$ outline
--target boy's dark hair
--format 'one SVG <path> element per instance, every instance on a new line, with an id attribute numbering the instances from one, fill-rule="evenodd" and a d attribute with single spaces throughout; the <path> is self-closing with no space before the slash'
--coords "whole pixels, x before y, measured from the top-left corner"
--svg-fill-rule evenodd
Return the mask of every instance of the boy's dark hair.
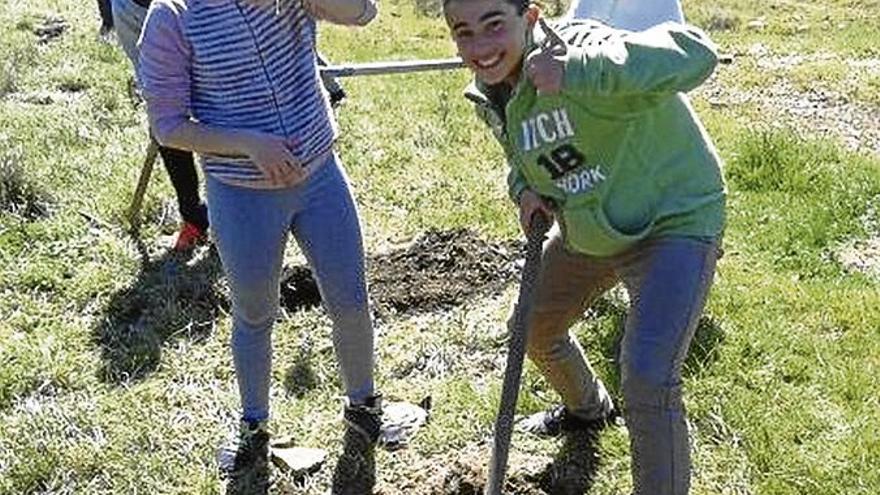
<path id="1" fill-rule="evenodd" d="M 527 9 L 532 2 L 532 0 L 501 0 L 512 5 L 516 8 L 517 14 L 523 14 Z M 468 1 L 466 0 L 443 0 L 443 8 L 445 9 L 448 4 L 453 1 Z"/>

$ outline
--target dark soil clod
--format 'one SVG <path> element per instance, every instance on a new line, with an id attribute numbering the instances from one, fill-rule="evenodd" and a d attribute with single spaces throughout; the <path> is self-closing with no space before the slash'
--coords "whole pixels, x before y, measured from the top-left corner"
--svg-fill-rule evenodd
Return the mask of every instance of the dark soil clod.
<path id="1" fill-rule="evenodd" d="M 321 303 L 321 298 L 317 284 L 312 275 L 311 271 L 307 266 L 299 265 L 300 266 L 285 267 L 282 277 L 280 292 L 280 305 L 289 311 L 312 308 L 317 306 Z"/>
<path id="2" fill-rule="evenodd" d="M 32 31 L 38 38 L 39 44 L 47 43 L 62 36 L 69 26 L 67 22 L 63 19 L 55 17 L 47 17 L 38 25 L 34 27 Z"/>

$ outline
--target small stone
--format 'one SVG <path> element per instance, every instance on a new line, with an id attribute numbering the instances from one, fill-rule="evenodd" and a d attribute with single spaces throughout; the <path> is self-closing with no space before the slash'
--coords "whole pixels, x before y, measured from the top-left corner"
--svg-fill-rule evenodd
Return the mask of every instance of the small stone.
<path id="1" fill-rule="evenodd" d="M 766 26 L 766 20 L 763 18 L 758 18 L 752 20 L 747 23 L 746 27 L 749 29 L 758 31 L 763 30 Z"/>
<path id="2" fill-rule="evenodd" d="M 281 469 L 289 472 L 295 476 L 300 476 L 313 473 L 319 470 L 323 465 L 327 457 L 328 452 L 322 449 L 299 447 L 271 447 L 270 452 L 271 458 L 274 464 Z"/>
<path id="3" fill-rule="evenodd" d="M 757 57 L 768 55 L 770 52 L 769 48 L 765 45 L 761 43 L 755 43 L 749 48 L 748 53 L 750 56 Z"/>

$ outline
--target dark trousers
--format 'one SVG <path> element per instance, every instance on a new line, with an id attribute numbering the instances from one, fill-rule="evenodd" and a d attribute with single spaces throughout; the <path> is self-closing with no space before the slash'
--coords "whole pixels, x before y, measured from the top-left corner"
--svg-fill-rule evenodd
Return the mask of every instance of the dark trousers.
<path id="1" fill-rule="evenodd" d="M 177 197 L 179 213 L 184 221 L 191 223 L 203 230 L 207 230 L 209 225 L 207 211 L 200 198 L 198 177 L 192 152 L 160 146 L 159 151 Z"/>

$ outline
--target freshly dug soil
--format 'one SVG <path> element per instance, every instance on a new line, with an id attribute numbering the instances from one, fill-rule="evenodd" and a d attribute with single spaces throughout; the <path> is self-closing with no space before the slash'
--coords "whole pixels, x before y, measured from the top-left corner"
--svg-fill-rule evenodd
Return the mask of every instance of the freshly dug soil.
<path id="1" fill-rule="evenodd" d="M 368 283 L 373 304 L 379 313 L 405 313 L 428 312 L 457 306 L 475 296 L 495 293 L 512 281 L 518 272 L 516 261 L 519 249 L 516 243 L 499 244 L 485 241 L 472 230 L 459 229 L 448 231 L 427 231 L 406 248 L 372 256 L 367 261 Z M 286 267 L 281 286 L 282 304 L 289 311 L 320 304 L 320 294 L 308 268 L 304 266 Z"/>
<path id="2" fill-rule="evenodd" d="M 406 249 L 372 257 L 368 263 L 368 278 L 374 303 L 380 308 L 398 312 L 431 311 L 460 305 L 474 296 L 497 292 L 513 280 L 518 270 L 515 263 L 517 251 L 516 246 L 491 243 L 481 240 L 475 232 L 468 230 L 428 231 Z"/>

